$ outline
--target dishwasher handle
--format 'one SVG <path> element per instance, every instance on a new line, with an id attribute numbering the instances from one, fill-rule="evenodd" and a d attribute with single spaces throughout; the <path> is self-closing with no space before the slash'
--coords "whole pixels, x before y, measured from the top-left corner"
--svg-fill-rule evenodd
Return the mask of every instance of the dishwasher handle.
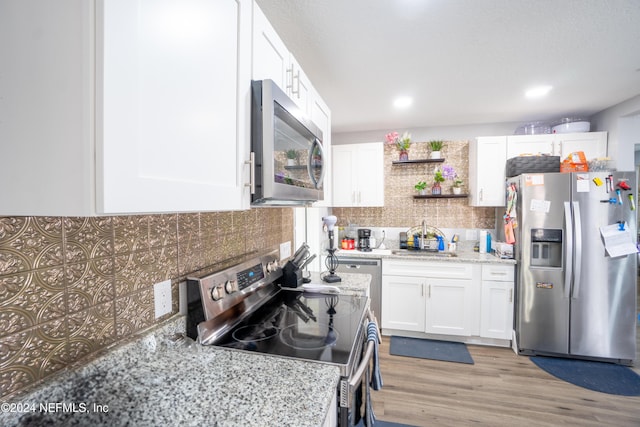
<path id="1" fill-rule="evenodd" d="M 380 260 L 373 260 L 357 259 L 349 258 L 351 259 L 342 258 L 338 257 L 338 265 L 346 265 L 351 266 L 348 268 L 355 268 L 355 266 L 371 266 L 380 267 Z"/>

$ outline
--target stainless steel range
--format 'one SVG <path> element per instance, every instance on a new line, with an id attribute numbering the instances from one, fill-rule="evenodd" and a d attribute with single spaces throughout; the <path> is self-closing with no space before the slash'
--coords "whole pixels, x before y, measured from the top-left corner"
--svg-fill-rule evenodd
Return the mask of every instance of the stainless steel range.
<path id="1" fill-rule="evenodd" d="M 368 386 L 369 363 L 373 350 L 373 342 L 367 343 L 367 324 L 371 316 L 368 297 L 341 294 L 304 292 L 298 288 L 282 288 L 279 284 L 282 277 L 282 269 L 278 260 L 278 251 L 275 250 L 247 260 L 224 270 L 201 277 L 187 278 L 188 313 L 187 318 L 187 335 L 204 345 L 213 345 L 241 351 L 247 351 L 334 365 L 340 367 L 341 377 L 338 393 L 339 398 L 338 415 L 340 426 L 350 425 L 355 405 L 357 391 L 361 384 Z"/>

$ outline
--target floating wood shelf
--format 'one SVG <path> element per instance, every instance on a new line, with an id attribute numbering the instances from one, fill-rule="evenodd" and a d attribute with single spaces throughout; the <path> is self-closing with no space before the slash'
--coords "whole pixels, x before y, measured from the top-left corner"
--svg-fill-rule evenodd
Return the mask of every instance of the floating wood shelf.
<path id="1" fill-rule="evenodd" d="M 443 158 L 439 159 L 419 159 L 415 160 L 399 161 L 392 161 L 393 166 L 394 165 L 405 165 L 410 164 L 431 163 L 442 163 L 446 160 Z"/>
<path id="2" fill-rule="evenodd" d="M 466 198 L 470 195 L 466 194 L 446 194 L 436 195 L 428 194 L 426 195 L 414 195 L 413 198 L 416 199 L 427 199 L 458 198 Z"/>

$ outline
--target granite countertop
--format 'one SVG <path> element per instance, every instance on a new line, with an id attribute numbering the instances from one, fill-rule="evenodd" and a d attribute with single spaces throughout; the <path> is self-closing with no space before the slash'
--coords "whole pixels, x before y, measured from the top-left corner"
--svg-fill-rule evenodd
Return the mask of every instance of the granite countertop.
<path id="1" fill-rule="evenodd" d="M 341 293 L 349 295 L 365 296 L 369 296 L 369 288 L 372 277 L 368 274 L 353 273 L 337 272 L 338 276 L 342 279 L 340 282 L 332 283 L 327 283 L 322 280 L 322 277 L 328 273 L 311 272 L 311 284 L 318 284 L 330 286 L 335 286 L 339 288 Z"/>
<path id="2" fill-rule="evenodd" d="M 170 338 L 186 329 L 184 316 L 176 315 L 161 327 L 134 341 L 110 351 L 87 365 L 58 375 L 28 394 L 8 400 L 10 407 L 4 402 L 0 414 L 0 425 L 7 426 L 144 426 L 175 425 L 256 426 L 279 425 L 318 426 L 322 424 L 327 413 L 340 376 L 339 369 L 334 366 L 199 345 L 187 338 L 176 341 Z"/>
<path id="3" fill-rule="evenodd" d="M 433 261 L 474 263 L 516 264 L 516 259 L 503 259 L 493 254 L 474 252 L 470 246 L 460 245 L 455 253 L 456 256 L 443 256 L 444 253 L 433 253 L 425 252 L 417 254 L 412 251 L 408 253 L 398 254 L 391 253 L 397 249 L 374 249 L 369 252 L 364 252 L 357 250 L 338 250 L 335 256 L 342 257 L 352 257 L 369 258 L 392 259 L 415 260 Z"/>

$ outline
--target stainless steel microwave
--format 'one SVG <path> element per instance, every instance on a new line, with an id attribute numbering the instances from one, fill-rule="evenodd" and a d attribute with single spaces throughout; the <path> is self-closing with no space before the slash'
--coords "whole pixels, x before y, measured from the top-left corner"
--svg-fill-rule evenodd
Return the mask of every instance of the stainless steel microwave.
<path id="1" fill-rule="evenodd" d="M 322 142 L 322 132 L 272 80 L 252 81 L 252 109 L 251 148 L 254 165 L 253 187 L 251 199 L 254 206 L 280 206 L 309 204 L 324 198 L 323 181 L 325 170 L 325 155 Z"/>

